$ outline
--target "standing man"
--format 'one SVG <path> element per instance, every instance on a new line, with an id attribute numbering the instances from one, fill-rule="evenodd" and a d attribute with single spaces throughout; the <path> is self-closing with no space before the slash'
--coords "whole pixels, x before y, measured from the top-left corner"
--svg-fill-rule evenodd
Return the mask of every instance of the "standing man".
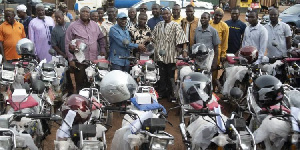
<path id="1" fill-rule="evenodd" d="M 253 46 L 257 48 L 258 52 L 258 60 L 254 63 L 258 64 L 261 63 L 261 62 L 266 50 L 268 41 L 268 32 L 266 28 L 262 25 L 258 23 L 258 13 L 254 11 L 250 11 L 248 15 L 248 21 L 250 25 L 246 27 L 242 44 L 242 47 L 249 46 Z"/>
<path id="2" fill-rule="evenodd" d="M 19 22 L 23 24 L 26 35 L 27 38 L 28 36 L 28 28 L 29 24 L 32 19 L 32 17 L 27 15 L 26 10 L 27 12 L 27 7 L 25 5 L 21 4 L 22 5 L 18 5 L 17 8 L 17 14 L 20 19 L 20 21 Z"/>
<path id="3" fill-rule="evenodd" d="M 103 23 L 105 19 L 102 17 L 104 17 L 104 13 L 105 13 L 103 8 L 97 8 L 97 11 L 99 15 L 99 19 L 98 23 L 101 25 L 102 25 L 102 21 Z"/>
<path id="4" fill-rule="evenodd" d="M 90 20 L 94 21 L 98 24 L 99 28 L 101 26 L 99 22 L 99 15 L 97 11 L 91 11 L 90 14 Z"/>
<path id="5" fill-rule="evenodd" d="M 180 5 L 179 4 L 175 4 L 172 9 L 172 14 L 173 14 L 171 19 L 173 19 L 171 20 L 179 24 L 180 26 L 181 24 L 182 17 L 180 16 L 181 10 Z"/>
<path id="6" fill-rule="evenodd" d="M 159 88 L 159 92 L 161 97 L 168 97 L 169 99 L 174 96 L 174 93 L 173 88 L 175 84 L 174 76 L 176 67 L 175 63 L 176 61 L 175 57 L 179 54 L 176 50 L 176 47 L 184 45 L 183 46 L 185 52 L 185 44 L 187 40 L 183 31 L 179 24 L 171 20 L 171 9 L 168 7 L 163 9 L 163 13 L 162 14 L 164 21 L 159 22 L 155 27 L 152 33 L 153 43 L 154 41 L 155 47 L 155 51 L 154 55 L 155 57 L 155 61 L 158 61 L 158 63 L 160 71 L 160 81 L 158 82 Z M 165 55 L 161 56 L 159 51 L 165 51 Z"/>
<path id="7" fill-rule="evenodd" d="M 131 37 L 132 42 L 136 44 L 141 44 L 146 45 L 150 42 L 151 34 L 151 29 L 146 25 L 147 19 L 147 14 L 143 13 L 140 13 L 138 17 L 138 24 L 134 26 L 130 26 L 129 29 L 129 33 Z M 137 56 L 136 53 L 137 53 L 136 49 L 134 49 L 133 53 L 136 57 Z"/>
<path id="8" fill-rule="evenodd" d="M 160 5 L 158 4 L 153 4 L 152 7 L 152 13 L 153 17 L 152 18 L 148 20 L 147 25 L 151 28 L 149 29 L 154 30 L 154 28 L 158 22 L 163 21 L 163 19 L 160 15 Z"/>
<path id="9" fill-rule="evenodd" d="M 217 69 L 218 63 L 217 64 L 218 58 L 218 54 L 219 54 L 218 50 L 218 45 L 221 43 L 219 37 L 217 30 L 214 28 L 209 24 L 210 18 L 210 14 L 206 12 L 205 12 L 201 15 L 201 19 L 200 19 L 202 26 L 200 26 L 196 29 L 195 38 L 195 43 L 201 43 L 205 45 L 208 49 L 213 49 L 214 51 L 214 58 L 211 69 L 212 71 Z"/>
<path id="10" fill-rule="evenodd" d="M 57 24 L 53 29 L 51 33 L 51 43 L 52 47 L 57 53 L 58 54 L 62 56 L 67 59 L 67 56 L 65 50 L 65 35 L 66 31 L 70 24 L 70 22 L 65 22 L 64 17 L 64 16 L 63 12 L 59 10 L 55 12 L 55 19 Z"/>
<path id="11" fill-rule="evenodd" d="M 221 43 L 219 44 L 218 49 L 218 58 L 217 65 L 220 65 L 221 60 L 223 62 L 226 58 L 226 54 L 228 47 L 229 28 L 225 22 L 221 21 L 224 15 L 224 11 L 220 8 L 217 8 L 214 13 L 214 17 L 213 20 L 210 20 L 210 25 L 218 31 L 219 38 Z M 217 83 L 216 83 L 218 76 L 218 70 L 214 70 L 212 75 L 213 83 L 213 89 L 216 90 Z"/>
<path id="12" fill-rule="evenodd" d="M 118 10 L 116 9 L 118 8 L 112 7 L 108 7 L 107 11 L 108 19 L 103 22 L 101 26 L 101 30 L 103 34 L 106 38 L 106 45 L 107 43 L 106 50 L 108 54 L 109 52 L 109 32 L 111 27 L 116 24 L 116 19 Z"/>
<path id="13" fill-rule="evenodd" d="M 20 58 L 16 51 L 16 45 L 19 40 L 26 37 L 23 25 L 15 20 L 15 16 L 14 9 L 10 8 L 7 8 L 4 13 L 5 21 L 0 26 L 0 47 L 1 55 L 3 56 L 2 60 L 7 61 L 12 61 L 12 60 Z"/>
<path id="14" fill-rule="evenodd" d="M 68 57 L 69 62 L 70 66 L 73 71 L 75 76 L 76 86 L 77 92 L 83 88 L 88 87 L 89 87 L 85 70 L 87 68 L 87 64 L 78 62 L 75 56 L 74 57 L 74 53 L 76 53 L 76 47 L 75 47 L 71 45 L 71 41 L 75 39 L 79 39 L 87 45 L 87 49 L 84 52 L 85 60 L 90 61 L 96 60 L 98 55 L 99 55 L 98 48 L 98 44 L 100 47 L 100 55 L 105 55 L 105 48 L 106 44 L 105 43 L 105 39 L 97 24 L 93 21 L 90 21 L 90 10 L 88 7 L 84 7 L 80 9 L 80 19 L 77 21 L 72 23 L 66 31 L 65 40 L 65 50 Z"/>
<path id="15" fill-rule="evenodd" d="M 117 17 L 117 24 L 112 27 L 109 33 L 110 43 L 110 51 L 109 58 L 112 66 L 111 67 L 112 70 L 119 70 L 127 72 L 129 72 L 130 63 L 129 60 L 121 59 L 118 57 L 123 56 L 127 57 L 130 56 L 130 51 L 131 49 L 136 48 L 142 51 L 146 50 L 145 46 L 142 44 L 135 44 L 130 42 L 131 38 L 128 31 L 126 27 L 127 21 L 127 15 L 124 13 L 120 13 Z M 128 44 L 124 44 L 125 40 L 129 41 Z"/>
<path id="16" fill-rule="evenodd" d="M 144 3 L 140 5 L 139 9 L 140 13 L 146 13 L 148 9 L 147 10 L 147 5 Z"/>
<path id="17" fill-rule="evenodd" d="M 191 49 L 193 45 L 195 42 L 195 33 L 196 29 L 198 26 L 199 19 L 194 16 L 194 6 L 190 5 L 187 5 L 186 8 L 186 18 L 182 19 L 181 25 L 184 32 L 188 41 L 188 45 L 187 46 L 189 53 L 191 53 Z"/>
<path id="18" fill-rule="evenodd" d="M 51 61 L 52 57 L 48 52 L 48 51 L 51 47 L 51 33 L 53 28 L 55 24 L 53 19 L 51 17 L 45 16 L 45 10 L 43 4 L 37 4 L 36 7 L 37 17 L 32 20 L 29 25 L 29 39 L 34 42 L 35 46 L 35 52 L 37 56 L 37 57 L 40 61 L 44 59 L 48 60 L 47 61 L 47 62 Z"/>
<path id="19" fill-rule="evenodd" d="M 59 8 L 64 14 L 65 23 L 66 22 L 72 22 L 73 21 L 73 17 L 71 13 L 68 12 L 68 8 L 66 4 L 63 2 L 61 2 L 59 6 Z"/>
<path id="20" fill-rule="evenodd" d="M 129 19 L 127 23 L 127 27 L 134 26 L 137 24 L 137 13 L 135 8 L 132 7 L 128 9 L 128 15 Z"/>
<path id="21" fill-rule="evenodd" d="M 235 54 L 238 52 L 241 47 L 242 40 L 246 26 L 246 24 L 239 20 L 240 11 L 236 8 L 235 8 L 231 10 L 231 20 L 228 20 L 224 22 L 229 26 L 229 31 L 228 48 L 227 53 L 231 53 Z"/>
<path id="22" fill-rule="evenodd" d="M 279 14 L 278 10 L 275 8 L 273 8 L 269 13 L 270 22 L 264 26 L 267 29 L 268 33 L 267 55 L 269 58 L 274 57 L 283 57 L 287 56 L 287 52 L 291 47 L 291 38 L 292 34 L 291 33 L 290 26 L 283 22 L 279 22 L 278 20 Z"/>

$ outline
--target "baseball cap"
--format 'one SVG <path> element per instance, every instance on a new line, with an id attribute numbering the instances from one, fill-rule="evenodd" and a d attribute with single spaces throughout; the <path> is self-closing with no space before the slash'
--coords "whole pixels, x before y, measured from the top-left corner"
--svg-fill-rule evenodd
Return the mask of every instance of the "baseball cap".
<path id="1" fill-rule="evenodd" d="M 122 12 L 118 14 L 117 17 L 118 18 L 127 18 L 128 16 L 123 12 Z"/>

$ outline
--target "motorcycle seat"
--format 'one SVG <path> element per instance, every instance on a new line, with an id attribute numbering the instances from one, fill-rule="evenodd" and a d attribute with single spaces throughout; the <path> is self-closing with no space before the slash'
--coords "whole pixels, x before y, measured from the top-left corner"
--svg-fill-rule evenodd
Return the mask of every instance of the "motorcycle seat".
<path id="1" fill-rule="evenodd" d="M 138 60 L 138 64 L 141 65 L 143 65 L 147 62 L 154 64 L 152 63 L 155 61 L 151 60 Z"/>
<path id="2" fill-rule="evenodd" d="M 54 68 L 54 64 L 50 63 L 43 63 L 42 68 L 42 70 L 47 71 L 53 71 L 55 67 Z"/>
<path id="3" fill-rule="evenodd" d="M 15 65 L 10 63 L 3 63 L 3 70 L 5 70 L 14 71 L 15 69 Z"/>
<path id="4" fill-rule="evenodd" d="M 237 62 L 237 61 L 233 59 L 238 59 L 238 57 L 234 56 L 226 56 L 226 59 L 229 64 L 236 64 Z"/>
<path id="5" fill-rule="evenodd" d="M 146 63 L 147 69 L 151 70 L 155 70 L 155 68 L 156 68 L 154 64 L 148 63 Z"/>
<path id="6" fill-rule="evenodd" d="M 31 95 L 29 96 L 28 96 L 27 100 L 23 102 L 13 102 L 12 99 L 8 99 L 7 102 L 9 102 L 11 107 L 15 110 L 13 111 L 17 111 L 25 108 L 31 108 L 38 105 L 38 103 Z"/>
<path id="7" fill-rule="evenodd" d="M 185 62 L 182 60 L 177 60 L 176 65 L 177 66 L 189 66 L 189 63 Z M 191 63 L 194 63 L 193 59 L 192 61 L 191 59 Z"/>
<path id="8" fill-rule="evenodd" d="M 281 61 L 285 62 L 289 62 L 300 61 L 300 58 L 286 58 Z"/>

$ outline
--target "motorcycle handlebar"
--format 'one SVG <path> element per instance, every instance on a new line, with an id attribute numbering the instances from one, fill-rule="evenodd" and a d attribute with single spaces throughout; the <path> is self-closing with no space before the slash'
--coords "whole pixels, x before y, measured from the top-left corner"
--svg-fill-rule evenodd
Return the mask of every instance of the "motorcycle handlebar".
<path id="1" fill-rule="evenodd" d="M 27 114 L 15 114 L 16 117 L 20 117 L 21 119 L 23 117 L 35 119 L 48 119 L 54 121 L 58 121 L 63 119 L 61 117 L 57 115 L 43 114 L 31 114 L 25 113 Z"/>
<path id="2" fill-rule="evenodd" d="M 213 117 L 221 115 L 217 113 L 208 112 L 210 111 L 207 109 L 201 109 L 197 110 L 193 109 L 186 109 L 186 113 L 189 114 L 196 114 L 202 116 L 212 116 Z"/>

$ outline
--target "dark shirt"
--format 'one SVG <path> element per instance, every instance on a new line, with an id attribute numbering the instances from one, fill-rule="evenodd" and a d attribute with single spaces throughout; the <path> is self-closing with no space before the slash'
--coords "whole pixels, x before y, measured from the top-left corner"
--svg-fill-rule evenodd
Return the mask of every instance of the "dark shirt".
<path id="1" fill-rule="evenodd" d="M 235 22 L 231 20 L 228 20 L 224 22 L 228 25 L 229 29 L 229 32 L 228 47 L 227 53 L 235 53 L 240 49 L 242 40 L 242 36 L 244 33 L 246 26 L 246 24 L 239 20 L 235 21 Z"/>
<path id="2" fill-rule="evenodd" d="M 61 51 L 64 53 L 65 53 L 65 35 L 66 31 L 70 24 L 70 22 L 66 22 L 65 25 L 62 26 L 56 25 L 53 29 L 51 33 L 51 45 L 53 46 L 57 46 L 60 50 Z"/>
<path id="3" fill-rule="evenodd" d="M 158 18 L 154 17 L 152 17 L 152 18 L 148 20 L 147 25 L 150 27 L 151 31 L 155 29 L 154 28 L 158 22 L 163 21 L 163 19 L 160 15 Z"/>
<path id="4" fill-rule="evenodd" d="M 28 37 L 28 28 L 29 24 L 32 19 L 33 18 L 29 16 L 28 15 L 26 19 L 20 19 L 20 21 L 19 22 L 23 24 L 26 35 L 27 39 Z"/>

